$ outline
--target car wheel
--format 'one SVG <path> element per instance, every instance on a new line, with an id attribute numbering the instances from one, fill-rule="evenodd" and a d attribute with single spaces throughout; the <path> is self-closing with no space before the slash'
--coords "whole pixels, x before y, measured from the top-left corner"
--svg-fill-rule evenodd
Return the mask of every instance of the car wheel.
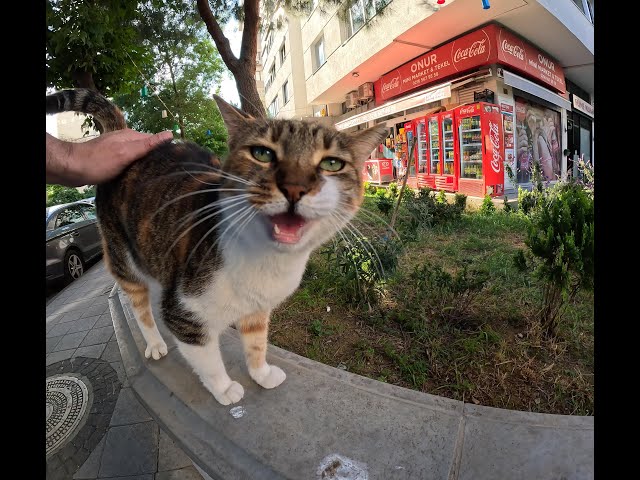
<path id="1" fill-rule="evenodd" d="M 64 269 L 65 277 L 68 281 L 72 281 L 78 278 L 83 275 L 85 267 L 85 263 L 82 257 L 81 253 L 76 250 L 70 250 L 65 254 L 64 265 Z"/>

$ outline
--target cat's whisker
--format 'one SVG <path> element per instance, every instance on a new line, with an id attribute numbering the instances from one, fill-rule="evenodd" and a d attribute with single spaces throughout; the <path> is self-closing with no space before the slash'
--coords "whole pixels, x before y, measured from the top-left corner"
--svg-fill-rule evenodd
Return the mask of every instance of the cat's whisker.
<path id="1" fill-rule="evenodd" d="M 260 211 L 254 209 L 242 222 L 235 230 L 234 232 L 227 242 L 222 247 L 223 249 L 226 248 L 227 244 L 232 243 L 234 239 L 238 237 L 240 233 L 246 226 Z"/>
<path id="2" fill-rule="evenodd" d="M 196 210 L 183 218 L 180 222 L 175 228 L 176 230 L 180 230 L 185 224 L 196 219 L 199 215 L 210 210 L 215 210 L 221 207 L 226 206 L 232 204 L 238 204 L 243 202 L 244 200 L 253 196 L 252 194 L 245 194 L 241 195 L 237 195 L 232 197 L 226 197 L 206 205 Z"/>
<path id="3" fill-rule="evenodd" d="M 237 189 L 219 188 L 217 189 L 205 189 L 196 191 L 181 195 L 167 202 L 160 207 L 151 215 L 151 220 L 161 211 L 170 205 L 188 197 L 200 194 L 218 192 L 246 192 L 246 189 Z"/>
<path id="4" fill-rule="evenodd" d="M 234 180 L 244 183 L 248 185 L 259 186 L 259 184 L 251 180 L 237 176 L 231 173 L 209 165 L 206 165 L 206 168 L 208 168 L 213 172 L 223 177 Z M 198 165 L 205 166 L 195 162 L 184 162 L 183 165 Z"/>
<path id="5" fill-rule="evenodd" d="M 227 231 L 228 231 L 240 222 L 242 222 L 234 231 L 230 232 L 230 236 L 224 242 L 224 244 L 220 243 L 221 249 L 225 249 L 229 243 L 233 241 L 240 229 L 244 226 L 247 219 L 251 219 L 254 213 L 257 214 L 257 211 L 254 209 L 249 209 L 242 214 L 226 227 L 224 231 L 218 236 L 218 238 L 214 244 L 222 241 L 225 237 Z M 209 249 L 205 257 L 209 255 Z"/>
<path id="6" fill-rule="evenodd" d="M 208 215 L 203 218 L 192 224 L 176 238 L 167 251 L 166 255 L 168 255 L 178 242 L 190 231 L 198 225 L 214 217 L 227 210 L 235 207 L 243 202 L 239 201 L 230 205 L 227 205 L 220 209 Z M 200 245 L 202 238 L 195 247 Z"/>
<path id="7" fill-rule="evenodd" d="M 214 232 L 218 226 L 225 222 L 230 220 L 246 210 L 252 208 L 250 205 L 248 205 L 233 213 L 223 218 L 207 231 L 197 243 L 190 253 L 186 261 L 187 266 L 198 248 L 212 232 Z M 225 208 L 225 209 L 237 207 L 237 205 L 235 204 L 230 206 Z M 220 237 L 218 235 L 218 240 Z M 221 212 L 218 212 L 216 215 Z"/>
<path id="8" fill-rule="evenodd" d="M 385 278 L 384 268 L 375 248 L 356 226 L 351 224 L 340 212 L 334 212 L 337 218 L 341 219 L 345 223 L 345 227 L 359 243 L 370 258 L 380 278 Z M 375 261 L 371 253 L 371 251 L 376 256 Z M 370 248 L 367 247 L 364 242 L 368 244 Z"/>
<path id="9" fill-rule="evenodd" d="M 375 219 L 381 221 L 384 225 L 387 231 L 391 232 L 399 241 L 401 238 L 398 232 L 393 228 L 390 225 L 386 219 L 367 209 L 363 207 L 360 207 L 357 214 L 354 218 L 357 218 L 358 214 L 362 213 L 363 215 L 368 217 L 371 219 Z M 351 207 L 348 203 L 341 200 L 337 202 L 342 206 L 346 206 Z M 359 220 L 364 223 L 366 223 L 362 220 Z"/>

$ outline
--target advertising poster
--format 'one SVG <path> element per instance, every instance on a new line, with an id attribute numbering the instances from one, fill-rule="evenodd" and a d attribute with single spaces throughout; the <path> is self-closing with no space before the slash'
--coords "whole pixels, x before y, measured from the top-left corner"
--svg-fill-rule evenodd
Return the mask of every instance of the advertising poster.
<path id="1" fill-rule="evenodd" d="M 540 163 L 543 176 L 546 180 L 555 180 L 561 176 L 561 159 L 562 152 L 560 147 L 561 125 L 560 113 L 519 97 L 515 97 L 516 123 L 516 151 L 517 177 L 518 183 L 527 183 L 531 181 L 531 170 L 534 160 Z"/>
<path id="2" fill-rule="evenodd" d="M 517 170 L 514 148 L 515 147 L 514 128 L 514 107 L 512 104 L 501 102 L 500 105 L 500 110 L 502 115 L 503 125 L 504 146 L 505 158 L 505 167 L 508 166 L 514 174 Z M 516 187 L 512 183 L 506 168 L 505 169 L 505 189 Z"/>

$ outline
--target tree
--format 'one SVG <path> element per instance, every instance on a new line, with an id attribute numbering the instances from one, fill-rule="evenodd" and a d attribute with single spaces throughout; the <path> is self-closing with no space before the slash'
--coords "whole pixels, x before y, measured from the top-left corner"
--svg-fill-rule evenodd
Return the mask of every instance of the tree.
<path id="1" fill-rule="evenodd" d="M 83 194 L 75 188 L 72 188 L 59 185 L 46 185 L 46 206 L 48 207 L 56 205 L 74 202 L 86 198 Z"/>
<path id="2" fill-rule="evenodd" d="M 188 138 L 221 154 L 225 151 L 226 134 L 221 116 L 210 93 L 220 84 L 224 66 L 203 25 L 195 15 L 192 3 L 186 0 L 154 0 L 142 6 L 140 14 L 144 21 L 139 33 L 152 54 L 155 73 L 143 79 L 150 82 L 149 97 L 142 97 L 136 92 L 125 92 L 114 97 L 114 101 L 125 110 L 129 126 L 137 130 L 153 132 L 171 128 L 176 122 L 179 126 L 182 138 Z M 167 118 L 162 118 L 162 110 L 167 110 Z"/>
<path id="3" fill-rule="evenodd" d="M 96 90 L 107 96 L 122 90 L 139 88 L 140 75 L 133 62 L 144 71 L 148 71 L 149 54 L 146 48 L 141 44 L 138 31 L 139 23 L 139 0 L 47 0 L 46 7 L 47 32 L 46 37 L 46 47 L 47 87 L 59 88 L 80 87 Z"/>

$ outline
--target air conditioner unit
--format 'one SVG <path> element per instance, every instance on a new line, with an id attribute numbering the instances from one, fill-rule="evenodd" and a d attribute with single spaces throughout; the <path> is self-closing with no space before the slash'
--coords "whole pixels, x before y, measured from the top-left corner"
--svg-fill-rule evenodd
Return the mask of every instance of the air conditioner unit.
<path id="1" fill-rule="evenodd" d="M 364 83 L 358 87 L 358 96 L 361 101 L 369 101 L 373 99 L 374 95 L 374 88 L 372 82 Z"/>
<path id="2" fill-rule="evenodd" d="M 356 108 L 358 105 L 359 96 L 357 91 L 354 90 L 346 94 L 346 107 L 349 109 Z"/>

